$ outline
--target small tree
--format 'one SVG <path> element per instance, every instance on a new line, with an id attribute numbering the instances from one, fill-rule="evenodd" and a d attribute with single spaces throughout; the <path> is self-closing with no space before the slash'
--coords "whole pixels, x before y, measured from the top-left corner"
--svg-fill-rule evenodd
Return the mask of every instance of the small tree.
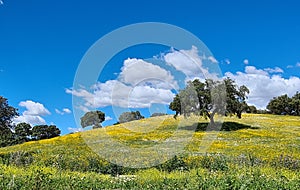
<path id="1" fill-rule="evenodd" d="M 248 108 L 246 112 L 248 113 L 252 113 L 257 114 L 258 112 L 257 108 L 253 105 L 249 106 L 248 107 Z"/>
<path id="2" fill-rule="evenodd" d="M 97 128 L 101 128 L 102 127 L 101 124 L 104 120 L 105 122 L 105 113 L 104 113 L 100 111 L 91 111 L 87 112 L 82 118 L 81 116 L 81 126 L 84 128 L 88 126 L 93 126 L 93 129 Z"/>
<path id="3" fill-rule="evenodd" d="M 154 117 L 168 115 L 165 113 L 153 113 L 153 115 L 152 113 L 150 117 Z"/>
<path id="4" fill-rule="evenodd" d="M 123 123 L 135 120 L 143 119 L 145 117 L 141 115 L 139 111 L 132 111 L 130 112 L 126 112 L 122 113 L 119 117 L 119 122 L 122 123 Z"/>

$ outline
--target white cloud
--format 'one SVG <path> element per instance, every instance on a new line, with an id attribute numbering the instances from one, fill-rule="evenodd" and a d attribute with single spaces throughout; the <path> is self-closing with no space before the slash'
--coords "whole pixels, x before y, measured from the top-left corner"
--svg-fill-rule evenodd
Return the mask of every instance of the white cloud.
<path id="1" fill-rule="evenodd" d="M 71 110 L 67 108 L 63 108 L 63 112 L 69 114 L 73 112 Z"/>
<path id="2" fill-rule="evenodd" d="M 41 125 L 46 124 L 46 121 L 40 116 L 26 115 L 22 115 L 14 119 L 14 123 L 16 124 L 24 122 L 29 124 L 33 126 L 34 125 Z"/>
<path id="3" fill-rule="evenodd" d="M 249 60 L 248 59 L 244 59 L 243 63 L 246 65 L 250 64 L 249 63 Z"/>
<path id="4" fill-rule="evenodd" d="M 141 59 L 133 58 L 129 58 L 123 62 L 123 66 L 117 79 L 95 84 L 91 87 L 80 87 L 76 89 L 66 89 L 66 93 L 71 94 L 83 101 L 75 107 L 85 112 L 98 108 L 109 106 L 116 106 L 124 108 L 145 108 L 149 107 L 153 104 L 168 104 L 173 100 L 174 94 L 171 90 L 176 90 L 179 88 L 177 82 L 171 72 L 159 66 Z M 165 61 L 167 65 L 172 67 L 186 75 L 185 80 L 191 80 L 195 78 L 215 78 L 218 75 L 209 73 L 208 70 L 203 68 L 202 64 L 202 60 L 207 60 L 211 62 L 217 63 L 217 60 L 213 56 L 207 57 L 198 55 L 198 49 L 194 46 L 189 50 L 183 50 L 177 51 L 173 50 L 169 53 L 160 55 L 160 59 Z M 214 69 L 216 66 L 212 66 Z"/>
<path id="5" fill-rule="evenodd" d="M 284 72 L 281 68 L 277 67 L 273 68 L 265 68 L 264 70 L 270 73 L 283 73 Z"/>
<path id="6" fill-rule="evenodd" d="M 260 69 L 256 69 L 256 67 L 252 66 L 246 66 L 245 69 L 245 73 L 248 74 L 261 75 L 268 76 L 269 74 L 265 71 Z"/>
<path id="7" fill-rule="evenodd" d="M 126 59 L 117 80 L 109 80 L 103 83 L 98 82 L 89 89 L 82 87 L 78 89 L 66 89 L 66 92 L 80 98 L 85 102 L 81 105 L 77 105 L 78 108 L 85 112 L 92 109 L 102 107 L 111 106 L 117 106 L 125 108 L 141 108 L 150 107 L 152 103 L 167 104 L 172 101 L 174 95 L 171 90 L 178 88 L 178 85 L 174 78 L 170 72 L 158 66 L 140 59 Z"/>
<path id="8" fill-rule="evenodd" d="M 209 56 L 208 59 L 210 61 L 213 63 L 219 63 L 216 59 L 215 57 L 211 56 Z"/>
<path id="9" fill-rule="evenodd" d="M 91 108 L 96 108 L 110 106 L 110 105 L 122 107 L 138 108 L 142 108 L 149 107 L 152 103 L 156 103 L 167 104 L 172 101 L 174 95 L 171 91 L 171 89 L 156 88 L 151 86 L 139 85 L 134 87 L 128 86 L 118 81 L 114 80 L 110 80 L 103 83 L 98 83 L 93 86 L 93 90 L 94 91 L 90 92 L 84 89 L 74 90 L 67 89 L 66 92 L 75 96 L 82 98 L 85 102 L 83 106 L 81 104 L 80 109 L 83 111 L 87 111 Z"/>
<path id="10" fill-rule="evenodd" d="M 299 90 L 300 86 L 300 78 L 296 77 L 291 77 L 287 79 L 275 74 L 272 74 L 260 69 L 258 69 L 252 66 L 246 66 L 245 72 L 238 72 L 234 74 L 229 72 L 225 73 L 225 76 L 231 78 L 236 81 L 237 85 L 244 85 L 248 87 L 250 91 L 249 97 L 247 101 L 249 104 L 254 105 L 261 109 L 265 109 L 268 103 L 272 98 L 280 95 L 287 94 L 290 96 L 294 95 Z"/>
<path id="11" fill-rule="evenodd" d="M 174 67 L 177 70 L 183 72 L 186 76 L 186 80 L 190 80 L 196 78 L 211 78 L 209 73 L 208 70 L 203 68 L 202 60 L 198 53 L 198 51 L 197 47 L 193 46 L 192 45 L 192 49 L 188 50 L 182 50 L 178 51 L 172 50 L 172 52 L 167 54 L 163 57 L 164 61 L 169 65 Z"/>
<path id="12" fill-rule="evenodd" d="M 75 133 L 78 132 L 83 131 L 83 128 L 76 128 L 68 127 L 68 129 L 71 133 Z"/>
<path id="13" fill-rule="evenodd" d="M 108 121 L 114 119 L 112 117 L 108 116 L 106 116 L 105 119 L 105 121 Z"/>
<path id="14" fill-rule="evenodd" d="M 230 64 L 232 62 L 228 59 L 226 59 L 223 61 L 227 64 Z"/>
<path id="15" fill-rule="evenodd" d="M 288 65 L 287 68 L 289 68 L 300 67 L 300 62 L 298 62 L 294 65 Z"/>
<path id="16" fill-rule="evenodd" d="M 24 107 L 27 109 L 27 110 L 22 113 L 25 115 L 34 115 L 32 116 L 39 115 L 43 116 L 45 115 L 49 115 L 50 113 L 44 106 L 43 104 L 36 102 L 30 101 L 32 100 L 26 100 L 28 101 L 23 101 L 19 103 L 19 106 Z"/>
<path id="17" fill-rule="evenodd" d="M 176 89 L 178 86 L 177 82 L 174 79 L 170 72 L 158 66 L 140 59 L 133 58 L 133 59 L 128 58 L 128 59 L 124 61 L 123 67 L 121 68 L 121 72 L 119 76 L 119 81 L 129 85 L 134 86 L 142 84 L 151 82 L 153 86 L 154 85 L 159 85 L 160 88 L 163 88 L 170 89 L 170 86 Z"/>
<path id="18" fill-rule="evenodd" d="M 56 113 L 61 115 L 68 114 L 72 113 L 70 109 L 66 108 L 61 109 L 63 110 L 55 109 L 55 111 Z"/>
<path id="19" fill-rule="evenodd" d="M 26 100 L 28 101 L 23 101 L 19 103 L 19 106 L 24 107 L 27 109 L 19 116 L 14 119 L 14 123 L 19 123 L 24 122 L 34 125 L 46 124 L 45 120 L 40 116 L 44 116 L 52 114 L 45 108 L 43 104 L 36 102 L 30 101 L 32 100 Z"/>

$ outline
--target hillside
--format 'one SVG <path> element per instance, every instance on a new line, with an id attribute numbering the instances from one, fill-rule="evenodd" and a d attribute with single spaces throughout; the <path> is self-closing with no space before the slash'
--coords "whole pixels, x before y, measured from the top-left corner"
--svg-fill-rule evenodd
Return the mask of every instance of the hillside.
<path id="1" fill-rule="evenodd" d="M 222 188 L 224 184 L 232 183 L 239 187 L 245 183 L 266 183 L 270 181 L 270 187 L 287 187 L 291 189 L 299 187 L 300 133 L 300 117 L 288 116 L 262 115 L 244 114 L 242 120 L 234 117 L 225 117 L 222 131 L 203 131 L 207 121 L 203 119 L 198 120 L 194 117 L 187 119 L 181 118 L 176 120 L 171 116 L 164 116 L 145 119 L 94 130 L 71 134 L 46 140 L 29 142 L 19 145 L 0 149 L 0 162 L 1 166 L 0 173 L 0 187 L 6 187 L 14 181 L 14 185 L 28 183 L 27 187 L 31 188 L 35 185 L 56 184 L 58 188 L 63 188 L 63 183 L 71 183 L 70 175 L 79 182 L 83 178 L 82 185 L 90 184 L 82 187 L 112 188 L 126 187 L 132 183 L 141 188 L 145 188 L 145 184 L 156 181 L 159 188 L 164 179 L 171 179 L 167 184 L 172 185 L 174 176 L 179 181 L 189 179 L 191 187 L 200 187 L 194 180 L 199 177 L 211 179 L 214 183 L 203 182 L 202 186 L 207 183 L 217 188 Z M 111 177 L 106 174 L 126 174 L 130 174 L 135 177 L 124 181 Z M 35 183 L 38 174 L 45 176 L 50 182 L 40 181 Z M 225 176 L 233 178 L 231 183 L 222 181 Z M 154 166 L 156 162 L 156 167 L 149 169 L 137 169 L 141 167 Z M 102 181 L 104 186 L 93 186 L 98 181 Z M 260 180 L 254 178 L 257 173 L 259 178 L 263 176 Z M 126 168 L 133 165 L 136 169 Z M 34 179 L 26 182 L 25 178 Z M 175 172 L 183 172 L 179 175 Z M 180 155 L 174 157 L 175 153 Z M 126 167 L 117 166 L 121 164 Z M 162 157 L 165 153 L 168 156 Z M 102 158 L 97 155 L 98 152 Z M 103 158 L 109 159 L 109 162 Z"/>

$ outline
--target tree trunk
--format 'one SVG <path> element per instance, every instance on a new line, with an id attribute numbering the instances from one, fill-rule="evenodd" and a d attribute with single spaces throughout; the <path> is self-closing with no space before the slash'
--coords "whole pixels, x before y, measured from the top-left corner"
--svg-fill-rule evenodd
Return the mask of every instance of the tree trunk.
<path id="1" fill-rule="evenodd" d="M 209 120 L 210 118 L 210 124 L 209 122 L 208 129 L 211 130 L 218 130 L 218 128 L 215 122 L 214 117 L 216 113 L 217 112 L 213 112 L 210 114 L 208 114 Z"/>

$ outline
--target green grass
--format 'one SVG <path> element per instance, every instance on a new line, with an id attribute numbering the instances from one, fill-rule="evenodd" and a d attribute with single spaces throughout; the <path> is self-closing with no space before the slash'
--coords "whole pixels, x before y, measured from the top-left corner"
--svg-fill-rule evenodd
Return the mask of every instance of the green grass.
<path id="1" fill-rule="evenodd" d="M 140 120 L 100 129 L 67 135 L 47 140 L 35 141 L 0 149 L 0 189 L 134 189 L 300 189 L 300 117 L 290 116 L 260 115 L 244 114 L 242 120 L 231 117 L 224 118 L 223 131 L 205 131 L 206 120 L 193 117 L 187 119 L 181 118 L 176 120 L 171 116 L 163 116 Z M 139 164 L 143 163 L 146 166 L 157 163 L 154 167 L 144 169 L 121 167 L 104 159 L 105 156 L 114 156 L 114 152 L 110 153 L 104 152 L 111 149 L 119 153 L 109 161 L 117 163 L 130 164 L 134 161 Z M 173 155 L 164 157 L 160 153 L 171 153 L 178 150 L 178 144 L 188 138 L 192 137 L 177 157 Z M 125 148 L 136 151 L 120 156 L 119 152 Z M 155 152 L 154 146 L 162 146 L 159 153 Z M 96 139 L 98 143 L 90 144 Z M 221 118 L 215 119 L 222 122 Z M 163 146 L 165 142 L 169 146 Z"/>

